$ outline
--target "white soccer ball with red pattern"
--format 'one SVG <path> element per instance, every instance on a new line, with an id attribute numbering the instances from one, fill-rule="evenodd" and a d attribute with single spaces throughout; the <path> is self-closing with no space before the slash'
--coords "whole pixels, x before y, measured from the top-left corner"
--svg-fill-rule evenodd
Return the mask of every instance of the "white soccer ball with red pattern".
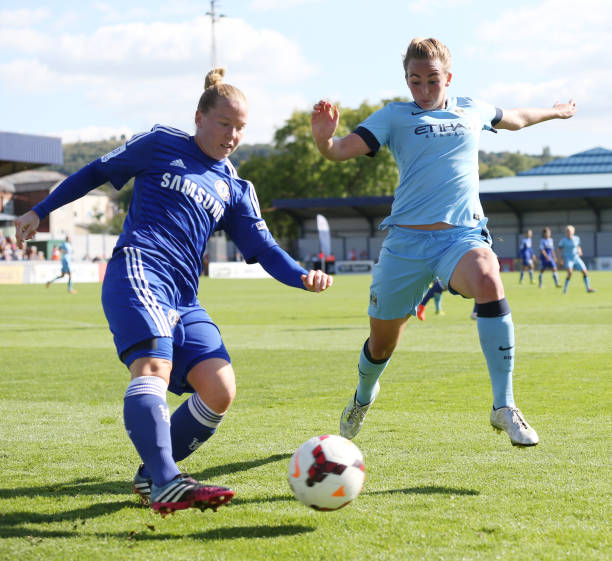
<path id="1" fill-rule="evenodd" d="M 345 506 L 358 496 L 363 486 L 366 476 L 362 453 L 356 445 L 349 440 L 337 435 L 322 435 L 310 439 L 301 445 L 292 456 L 289 466 L 288 477 L 289 483 L 297 499 L 306 505 L 314 509 L 323 511 L 336 510 Z"/>

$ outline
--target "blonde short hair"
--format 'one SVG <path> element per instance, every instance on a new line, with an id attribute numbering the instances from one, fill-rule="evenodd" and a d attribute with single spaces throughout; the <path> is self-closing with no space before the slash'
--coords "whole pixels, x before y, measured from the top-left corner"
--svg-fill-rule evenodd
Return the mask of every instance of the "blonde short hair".
<path id="1" fill-rule="evenodd" d="M 246 96 L 237 87 L 224 83 L 223 80 L 225 73 L 225 69 L 221 67 L 217 67 L 208 72 L 205 78 L 204 91 L 199 100 L 197 108 L 201 113 L 205 113 L 216 105 L 217 99 L 222 98 L 240 101 L 247 103 Z"/>
<path id="2" fill-rule="evenodd" d="M 405 73 L 411 59 L 423 59 L 427 60 L 440 59 L 446 73 L 450 71 L 451 63 L 451 55 L 448 47 L 438 40 L 434 38 L 414 38 L 411 42 L 407 49 L 403 59 L 403 65 Z"/>

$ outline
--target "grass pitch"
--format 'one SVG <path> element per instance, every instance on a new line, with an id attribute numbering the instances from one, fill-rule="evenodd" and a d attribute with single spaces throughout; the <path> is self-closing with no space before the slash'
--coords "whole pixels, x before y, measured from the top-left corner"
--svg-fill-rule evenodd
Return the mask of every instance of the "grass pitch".
<path id="1" fill-rule="evenodd" d="M 115 353 L 99 301 L 100 285 L 78 285 L 78 294 L 69 296 L 63 286 L 0 286 L 1 341 L 0 346 L 0 560 L 287 560 L 573 560 L 611 559 L 612 311 L 612 273 L 591 273 L 596 294 L 586 294 L 579 273 L 564 296 L 547 275 L 545 288 L 518 283 L 518 273 L 505 273 L 504 280 L 516 327 L 517 353 L 515 379 L 516 400 L 542 441 L 534 449 L 516 449 L 489 427 L 490 387 L 469 300 L 443 294 L 444 316 L 436 316 L 431 302 L 425 323 L 411 318 L 401 343 L 383 377 L 381 393 L 356 441 L 364 454 L 368 477 L 362 494 L 346 508 L 329 514 L 312 511 L 294 500 L 286 480 L 289 458 L 298 445 L 315 434 L 337 433 L 340 413 L 355 387 L 358 353 L 367 335 L 368 276 L 338 277 L 332 291 L 315 296 L 268 280 L 230 281 L 202 279 L 201 299 L 221 329 L 238 377 L 238 397 L 215 437 L 181 465 L 199 479 L 233 487 L 237 495 L 231 506 L 216 513 L 189 510 L 164 519 L 138 504 L 130 483 L 139 461 L 122 424 L 122 400 L 128 378 Z M 183 400 L 169 394 L 171 408 Z"/>

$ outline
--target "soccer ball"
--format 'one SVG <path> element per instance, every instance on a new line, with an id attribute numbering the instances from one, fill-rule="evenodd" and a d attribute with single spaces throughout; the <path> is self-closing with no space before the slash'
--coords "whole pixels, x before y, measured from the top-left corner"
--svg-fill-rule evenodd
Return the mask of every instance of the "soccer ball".
<path id="1" fill-rule="evenodd" d="M 322 435 L 310 439 L 302 444 L 293 455 L 289 464 L 288 475 L 289 483 L 297 499 L 307 506 L 316 510 L 325 511 L 336 510 L 345 506 L 355 499 L 362 489 L 365 479 L 365 469 L 362 453 L 354 443 L 340 436 L 332 435 Z"/>

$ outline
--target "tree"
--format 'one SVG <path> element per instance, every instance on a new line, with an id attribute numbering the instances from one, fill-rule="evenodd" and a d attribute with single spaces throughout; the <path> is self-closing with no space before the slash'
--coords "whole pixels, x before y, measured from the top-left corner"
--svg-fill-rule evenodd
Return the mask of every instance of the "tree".
<path id="1" fill-rule="evenodd" d="M 263 210 L 270 212 L 273 199 L 294 198 L 345 197 L 393 194 L 398 182 L 397 168 L 389 150 L 383 148 L 375 158 L 362 157 L 339 163 L 328 161 L 320 155 L 312 138 L 309 111 L 295 111 L 282 127 L 275 132 L 273 152 L 266 156 L 255 155 L 242 163 L 239 169 L 240 177 L 254 182 Z M 371 105 L 363 102 L 357 109 L 341 108 L 341 120 L 336 134 L 341 137 L 347 134 L 369 115 L 380 108 L 383 104 Z M 295 236 L 295 225 L 287 217 L 271 213 L 265 216 L 277 236 Z"/>

